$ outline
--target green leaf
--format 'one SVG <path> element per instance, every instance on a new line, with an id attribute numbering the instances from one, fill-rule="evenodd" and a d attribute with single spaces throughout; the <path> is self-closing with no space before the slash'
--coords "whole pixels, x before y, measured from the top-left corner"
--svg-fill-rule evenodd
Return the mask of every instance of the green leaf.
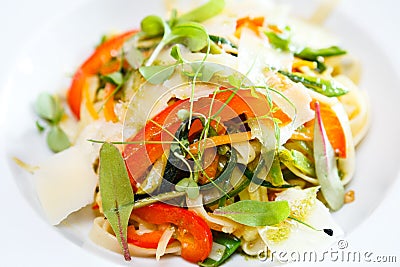
<path id="1" fill-rule="evenodd" d="M 37 120 L 35 123 L 36 126 L 39 132 L 41 133 L 45 130 L 45 126 L 44 126 Z"/>
<path id="2" fill-rule="evenodd" d="M 244 177 L 245 177 L 250 181 L 255 184 L 258 185 L 269 188 L 281 188 L 279 189 L 290 188 L 294 186 L 295 185 L 288 184 L 284 184 L 280 186 L 275 186 L 270 182 L 263 179 L 258 178 L 254 173 L 247 168 L 244 171 Z"/>
<path id="3" fill-rule="evenodd" d="M 253 86 L 250 87 L 250 92 L 252 96 L 253 97 L 259 99 L 260 96 L 259 95 L 255 87 Z M 272 108 L 270 112 L 273 113 L 273 112 Z"/>
<path id="4" fill-rule="evenodd" d="M 306 175 L 313 177 L 315 177 L 316 176 L 315 171 L 315 167 L 314 165 L 305 155 L 298 151 L 293 149 L 289 150 L 285 148 L 281 148 L 279 151 L 279 159 L 286 165 L 291 165 L 298 169 Z"/>
<path id="5" fill-rule="evenodd" d="M 319 49 L 315 49 L 307 47 L 302 50 L 298 53 L 294 54 L 298 57 L 305 60 L 314 61 L 318 61 L 319 57 L 327 57 L 343 55 L 347 53 L 348 52 L 344 50 L 337 46 L 333 46 Z"/>
<path id="6" fill-rule="evenodd" d="M 285 184 L 287 184 L 286 183 L 283 177 L 280 164 L 279 156 L 277 155 L 275 155 L 275 156 L 268 174 L 269 179 L 270 178 L 272 185 L 277 186 L 281 186 Z"/>
<path id="7" fill-rule="evenodd" d="M 343 206 L 344 200 L 345 190 L 338 173 L 335 153 L 325 131 L 320 112 L 319 102 L 318 101 L 315 105 L 314 139 L 313 140 L 316 175 L 321 187 L 321 191 L 327 203 L 332 210 L 338 210 Z"/>
<path id="8" fill-rule="evenodd" d="M 169 27 L 172 27 L 177 23 L 178 19 L 177 14 L 178 16 L 177 11 L 176 9 L 172 9 L 171 11 L 170 18 L 168 22 Z"/>
<path id="9" fill-rule="evenodd" d="M 104 213 L 112 228 L 122 248 L 125 259 L 130 261 L 130 256 L 127 241 L 127 231 L 128 223 L 134 204 L 134 194 L 131 186 L 129 177 L 122 157 L 120 152 L 116 147 L 109 143 L 104 143 L 101 148 L 100 153 L 99 185 Z"/>
<path id="10" fill-rule="evenodd" d="M 186 192 L 187 196 L 191 199 L 196 199 L 199 195 L 199 187 L 195 181 L 189 178 L 184 178 L 177 183 L 175 187 L 175 190 L 179 192 Z"/>
<path id="11" fill-rule="evenodd" d="M 203 62 L 192 62 L 191 65 L 193 69 L 193 72 L 196 73 L 198 72 L 198 76 L 202 82 L 209 82 L 215 74 L 223 70 L 224 70 L 224 66 L 218 64 Z M 200 67 L 200 71 L 199 69 Z"/>
<path id="12" fill-rule="evenodd" d="M 242 83 L 243 83 L 242 79 L 233 74 L 229 76 L 228 75 L 228 80 L 229 84 L 233 86 L 235 88 L 240 89 L 242 87 Z"/>
<path id="13" fill-rule="evenodd" d="M 295 140 L 291 140 L 284 144 L 284 145 L 286 149 L 292 150 L 296 150 L 301 153 L 305 156 L 312 161 L 314 161 L 313 154 L 312 143 L 307 141 Z M 296 131 L 301 132 L 305 130 L 304 126 L 300 126 Z"/>
<path id="14" fill-rule="evenodd" d="M 201 22 L 211 18 L 221 13 L 225 6 L 225 1 L 223 0 L 210 0 L 210 1 L 199 7 L 179 17 L 179 20 Z"/>
<path id="15" fill-rule="evenodd" d="M 166 22 L 159 17 L 155 16 L 147 16 L 142 22 L 142 29 L 147 35 L 152 36 L 157 36 L 163 34 L 163 38 L 162 39 L 154 50 L 150 57 L 146 62 L 146 66 L 151 66 L 156 59 L 159 54 L 166 45 L 173 43 L 179 43 L 183 44 L 187 47 L 192 51 L 198 51 L 202 49 L 208 45 L 210 41 L 206 30 L 203 25 L 195 22 L 187 22 L 179 23 L 171 28 L 169 26 Z"/>
<path id="16" fill-rule="evenodd" d="M 47 121 L 53 124 L 57 124 L 61 119 L 63 114 L 63 108 L 62 108 L 60 103 L 57 98 L 50 94 L 46 93 L 41 93 L 38 97 L 35 103 L 35 108 L 38 115 L 38 116 Z"/>
<path id="17" fill-rule="evenodd" d="M 285 27 L 285 28 L 281 34 L 278 34 L 274 32 L 270 31 L 265 32 L 265 34 L 268 38 L 271 45 L 276 49 L 278 49 L 284 51 L 291 51 L 291 36 L 290 29 L 289 27 Z"/>
<path id="18" fill-rule="evenodd" d="M 63 130 L 58 126 L 52 126 L 49 131 L 47 135 L 47 143 L 49 147 L 53 152 L 57 153 L 62 151 L 70 147 L 72 145 L 71 144 L 67 136 Z"/>
<path id="19" fill-rule="evenodd" d="M 181 53 L 181 51 L 179 47 L 179 45 L 174 45 L 171 50 L 170 54 L 174 59 L 178 61 L 178 63 L 183 63 L 187 61 L 183 58 L 183 57 Z"/>
<path id="20" fill-rule="evenodd" d="M 141 22 L 141 30 L 149 37 L 154 37 L 163 35 L 165 31 L 165 23 L 163 19 L 158 16 L 152 15 L 145 17 Z"/>
<path id="21" fill-rule="evenodd" d="M 156 47 L 149 58 L 146 63 L 146 66 L 151 66 L 157 57 L 164 47 L 164 46 L 168 44 L 169 42 L 168 38 L 170 37 L 171 30 L 168 24 L 161 18 L 157 16 L 152 15 L 147 17 L 143 19 L 141 23 L 142 31 L 150 37 L 155 37 L 159 35 L 163 36 L 161 40 Z"/>
<path id="22" fill-rule="evenodd" d="M 198 51 L 202 49 L 208 45 L 209 39 L 207 32 L 203 25 L 195 22 L 183 22 L 185 23 L 180 23 L 176 25 L 171 29 L 171 33 L 166 37 L 166 44 L 172 43 L 172 42 L 184 44 L 188 48 L 192 51 Z"/>
<path id="23" fill-rule="evenodd" d="M 324 79 L 319 77 L 310 76 L 299 73 L 293 73 L 280 70 L 278 72 L 286 76 L 293 81 L 302 83 L 306 87 L 326 96 L 331 97 L 337 97 L 348 93 L 348 90 L 345 88 L 343 88 L 333 80 Z"/>
<path id="24" fill-rule="evenodd" d="M 144 61 L 144 57 L 141 51 L 139 51 L 136 47 L 132 46 L 125 54 L 125 58 L 129 64 L 133 69 L 137 69 L 143 65 Z"/>
<path id="25" fill-rule="evenodd" d="M 175 69 L 176 65 L 161 66 L 157 65 L 155 66 L 143 66 L 139 68 L 139 71 L 144 78 L 149 82 L 153 84 L 158 84 L 162 83 L 170 78 L 173 73 Z"/>
<path id="26" fill-rule="evenodd" d="M 229 218 L 239 223 L 250 226 L 268 226 L 277 224 L 281 222 L 287 218 L 290 214 L 290 210 L 289 205 L 287 201 L 279 201 L 263 202 L 251 200 L 243 200 L 232 204 L 215 210 L 213 214 Z"/>
<path id="27" fill-rule="evenodd" d="M 123 84 L 124 81 L 123 76 L 121 72 L 117 71 L 107 75 L 102 75 L 101 78 L 103 80 L 106 82 L 108 82 L 118 86 Z"/>

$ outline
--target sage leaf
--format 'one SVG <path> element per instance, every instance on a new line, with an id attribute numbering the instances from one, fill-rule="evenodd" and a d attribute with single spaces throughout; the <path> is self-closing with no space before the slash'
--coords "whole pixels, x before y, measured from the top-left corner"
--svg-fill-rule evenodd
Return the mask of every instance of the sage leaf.
<path id="1" fill-rule="evenodd" d="M 186 192 L 187 196 L 191 199 L 196 199 L 199 195 L 199 188 L 196 182 L 192 179 L 188 178 L 184 178 L 176 184 L 175 189 L 176 191 L 181 192 Z"/>
<path id="2" fill-rule="evenodd" d="M 155 66 L 143 66 L 139 68 L 139 71 L 144 78 L 149 82 L 153 84 L 160 84 L 169 79 L 174 72 L 176 65 L 171 65 L 163 66 L 157 65 Z"/>
<path id="3" fill-rule="evenodd" d="M 287 201 L 279 201 L 263 202 L 251 200 L 243 200 L 232 204 L 215 210 L 213 214 L 229 218 L 239 223 L 249 226 L 268 226 L 277 224 L 281 222 L 287 218 L 290 214 L 290 210 L 289 205 Z"/>
<path id="4" fill-rule="evenodd" d="M 321 187 L 321 191 L 327 203 L 332 210 L 338 210 L 343 206 L 344 200 L 345 190 L 338 173 L 337 164 L 334 150 L 328 139 L 322 120 L 321 116 L 319 103 L 316 101 L 315 108 L 314 137 L 313 142 L 315 163 L 316 171 L 316 175 Z"/>
<path id="5" fill-rule="evenodd" d="M 329 97 L 337 97 L 348 93 L 348 90 L 346 88 L 340 87 L 340 85 L 333 80 L 323 79 L 323 78 L 306 75 L 299 73 L 293 73 L 280 70 L 278 72 L 286 76 L 291 80 L 295 82 L 299 82 L 308 88 L 313 90 L 319 93 Z"/>
<path id="6" fill-rule="evenodd" d="M 215 16 L 219 14 L 224 9 L 225 5 L 225 1 L 223 0 L 210 0 L 210 1 L 199 7 L 179 17 L 179 20 L 191 21 L 198 22 L 202 22 Z"/>
<path id="7" fill-rule="evenodd" d="M 57 125 L 51 127 L 47 135 L 47 143 L 49 147 L 53 152 L 57 153 L 62 151 L 70 147 L 72 145 L 71 144 L 65 132 Z"/>
<path id="8" fill-rule="evenodd" d="M 103 208 L 105 216 L 109 222 L 122 248 L 125 260 L 131 260 L 127 242 L 127 231 L 128 223 L 134 204 L 134 194 L 131 186 L 129 177 L 123 159 L 119 150 L 113 145 L 109 143 L 104 143 L 101 148 L 100 153 L 99 185 Z"/>

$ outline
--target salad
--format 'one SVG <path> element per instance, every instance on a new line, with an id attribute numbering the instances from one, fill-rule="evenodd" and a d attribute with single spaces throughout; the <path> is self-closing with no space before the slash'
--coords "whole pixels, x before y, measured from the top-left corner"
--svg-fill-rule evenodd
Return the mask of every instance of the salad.
<path id="1" fill-rule="evenodd" d="M 48 147 L 55 153 L 32 170 L 39 200 L 48 219 L 55 226 L 77 210 L 80 216 L 93 216 L 93 225 L 88 235 L 94 243 L 123 255 L 126 261 L 136 257 L 154 257 L 158 260 L 166 254 L 178 255 L 187 261 L 204 266 L 220 266 L 239 251 L 252 257 L 271 251 L 309 251 L 327 247 L 344 233 L 329 211 L 336 211 L 354 200 L 354 192 L 345 188 L 354 176 L 355 162 L 355 147 L 367 133 L 369 112 L 366 94 L 356 86 L 359 79 L 359 64 L 333 37 L 318 25 L 292 18 L 283 7 L 272 1 L 211 0 L 195 7 L 176 4 L 168 8 L 167 19 L 152 14 L 144 18 L 137 29 L 103 36 L 94 51 L 77 69 L 65 94 L 53 95 L 43 92 L 36 101 L 37 127 L 46 137 Z M 78 210 L 91 205 L 91 215 Z"/>

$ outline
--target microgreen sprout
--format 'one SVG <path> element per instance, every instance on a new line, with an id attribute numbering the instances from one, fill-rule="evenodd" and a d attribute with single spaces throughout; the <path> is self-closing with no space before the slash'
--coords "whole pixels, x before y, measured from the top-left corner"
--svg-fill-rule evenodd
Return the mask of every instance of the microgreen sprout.
<path id="1" fill-rule="evenodd" d="M 40 118 L 49 128 L 47 135 L 47 143 L 49 147 L 52 151 L 56 153 L 61 151 L 67 149 L 71 144 L 66 134 L 60 126 L 60 123 L 62 119 L 64 114 L 64 110 L 58 97 L 51 95 L 47 93 L 41 93 L 37 99 L 35 105 L 36 113 Z M 40 122 L 36 120 L 36 126 L 40 133 L 44 131 L 46 127 Z"/>

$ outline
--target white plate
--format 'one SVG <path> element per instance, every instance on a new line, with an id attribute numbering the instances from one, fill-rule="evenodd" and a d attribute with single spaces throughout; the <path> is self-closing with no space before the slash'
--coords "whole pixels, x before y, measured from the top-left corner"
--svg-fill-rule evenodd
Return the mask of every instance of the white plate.
<path id="1" fill-rule="evenodd" d="M 14 34 L 19 42 L 24 41 L 24 46 L 19 46 L 21 53 L 15 61 L 15 69 L 7 75 L 7 82 L 2 91 L 0 110 L 3 116 L 0 121 L 5 142 L 4 146 L 7 181 L 6 186 L 1 186 L 1 198 L 8 211 L 2 218 L 2 228 L 16 235 L 6 235 L 11 244 L 22 246 L 25 242 L 21 243 L 25 236 L 40 239 L 40 244 L 35 240 L 29 240 L 32 261 L 35 265 L 50 266 L 57 257 L 78 257 L 75 262 L 72 258 L 68 258 L 67 262 L 76 263 L 90 262 L 91 267 L 95 261 L 105 267 L 110 261 L 116 264 L 124 264 L 122 256 L 111 253 L 89 243 L 84 228 L 79 226 L 59 228 L 48 226 L 41 217 L 41 210 L 28 174 L 16 167 L 11 160 L 11 156 L 17 156 L 27 162 L 37 163 L 47 155 L 43 137 L 38 135 L 34 124 L 35 118 L 31 105 L 39 91 L 56 91 L 68 87 L 70 74 L 90 52 L 103 33 L 115 30 L 122 30 L 137 27 L 144 16 L 150 13 L 163 13 L 159 0 L 148 0 L 140 4 L 129 0 L 108 1 L 104 0 L 96 1 L 76 0 L 72 2 L 61 1 L 59 10 L 48 0 L 39 0 L 44 9 L 56 14 L 44 14 L 46 24 L 27 29 L 36 30 L 28 39 Z M 400 157 L 398 153 L 399 145 L 396 140 L 400 133 L 400 127 L 395 118 L 400 112 L 397 73 L 391 67 L 391 63 L 384 49 L 390 48 L 383 40 L 375 39 L 369 33 L 369 26 L 358 24 L 364 14 L 376 14 L 359 0 L 363 5 L 360 9 L 347 4 L 347 9 L 341 8 L 328 22 L 328 28 L 337 34 L 343 42 L 343 46 L 362 59 L 364 68 L 361 86 L 369 93 L 372 104 L 372 126 L 367 138 L 360 146 L 357 152 L 357 171 L 355 179 L 348 188 L 356 190 L 356 201 L 334 214 L 337 221 L 345 230 L 348 235 L 363 223 L 382 202 L 390 187 L 394 185 L 399 168 Z M 135 263 L 144 263 L 148 265 L 165 265 L 173 263 L 184 263 L 181 258 L 169 258 L 157 263 L 152 259 L 134 259 Z M 362 228 L 378 235 L 384 228 L 373 225 Z M 14 249 L 8 248 L 6 259 L 15 260 L 19 254 Z M 238 255 L 234 260 L 225 266 L 237 265 L 245 260 Z M 365 236 L 356 233 L 354 243 L 360 243 Z M 399 216 L 393 213 L 384 220 L 400 220 Z M 22 14 L 31 10 L 42 10 L 42 6 L 34 6 L 29 10 L 22 9 Z M 50 248 L 58 248 L 62 251 L 47 253 Z M 265 265 L 257 261 L 249 261 L 255 265 Z M 22 20 L 16 27 L 23 25 L 24 17 L 20 16 Z M 390 239 L 390 234 L 384 234 L 385 238 Z M 25 23 L 32 22 L 25 18 Z M 398 59 L 400 53 L 396 51 Z M 73 243 L 68 243 L 65 238 Z"/>

